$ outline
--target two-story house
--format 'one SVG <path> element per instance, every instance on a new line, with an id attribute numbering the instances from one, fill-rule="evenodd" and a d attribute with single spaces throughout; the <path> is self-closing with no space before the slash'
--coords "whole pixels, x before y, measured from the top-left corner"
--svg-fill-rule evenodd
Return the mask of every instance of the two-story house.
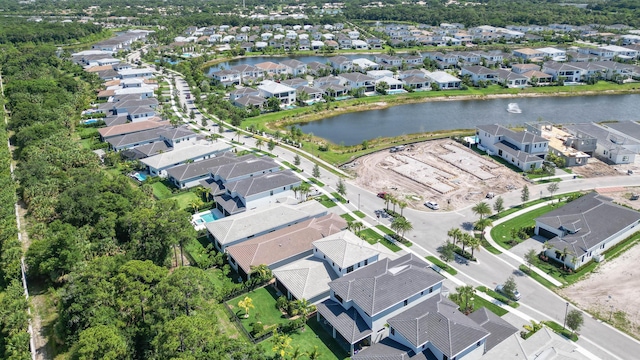
<path id="1" fill-rule="evenodd" d="M 375 78 L 369 76 L 361 73 L 343 73 L 338 75 L 341 80 L 341 84 L 350 90 L 354 89 L 358 89 L 362 88 L 366 92 L 370 92 L 375 91 Z"/>
<path id="2" fill-rule="evenodd" d="M 498 79 L 498 72 L 480 65 L 474 66 L 468 66 L 462 67 L 461 73 L 462 77 L 466 75 L 470 77 L 474 85 L 478 85 L 479 81 L 487 82 L 496 83 Z"/>
<path id="3" fill-rule="evenodd" d="M 260 92 L 260 96 L 267 99 L 272 97 L 276 97 L 280 100 L 281 104 L 285 105 L 294 104 L 296 101 L 296 91 L 294 88 L 271 81 L 265 80 L 257 87 Z"/>
<path id="4" fill-rule="evenodd" d="M 478 125 L 476 133 L 478 140 L 478 147 L 486 151 L 490 154 L 499 156 L 515 166 L 525 171 L 541 168 L 545 157 L 549 149 L 548 144 L 548 140 L 531 132 L 524 131 L 516 132 L 504 127 L 500 125 Z"/>
<path id="5" fill-rule="evenodd" d="M 341 72 L 351 71 L 353 67 L 353 63 L 352 63 L 351 59 L 347 58 L 343 56 L 335 56 L 327 59 L 328 60 L 331 67 Z"/>
<path id="6" fill-rule="evenodd" d="M 290 60 L 286 60 L 279 63 L 284 66 L 285 66 L 285 73 L 290 74 L 296 77 L 300 75 L 306 74 L 307 70 L 307 65 L 299 60 L 291 59 Z"/>

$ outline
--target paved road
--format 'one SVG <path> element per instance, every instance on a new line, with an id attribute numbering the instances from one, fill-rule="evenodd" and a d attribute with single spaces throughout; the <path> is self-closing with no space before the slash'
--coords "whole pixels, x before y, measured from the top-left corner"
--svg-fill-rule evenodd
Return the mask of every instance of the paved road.
<path id="1" fill-rule="evenodd" d="M 529 278 L 522 275 L 517 269 L 520 264 L 505 254 L 496 256 L 485 251 L 478 251 L 475 256 L 479 259 L 477 264 L 453 264 L 459 272 L 458 278 L 467 283 L 475 286 L 482 285 L 492 288 L 512 274 L 516 275 L 519 290 L 522 294 L 521 305 L 518 309 L 521 313 L 539 320 L 550 319 L 562 324 L 567 308 L 566 301 Z M 406 236 L 416 244 L 410 250 L 424 256 L 437 254 L 436 249 L 445 242 L 447 232 L 450 228 L 464 226 L 478 219 L 469 207 L 452 212 L 405 209 L 404 214 L 413 225 L 414 230 Z M 578 344 L 601 359 L 636 359 L 640 353 L 640 342 L 586 315 L 583 327 L 580 331 L 581 336 Z M 359 209 L 367 214 L 367 222 L 389 224 L 389 219 L 377 219 L 373 210 L 385 207 L 384 201 L 374 194 L 347 181 L 347 197 L 353 210 Z M 590 179 L 571 179 L 560 182 L 560 193 L 604 187 L 619 186 L 637 186 L 640 182 L 640 176 L 633 175 Z M 179 76 L 175 76 L 177 88 L 180 92 L 180 103 L 187 103 L 188 113 L 195 108 L 192 99 L 187 101 L 186 96 L 189 91 L 187 84 Z M 334 191 L 339 177 L 321 167 L 320 180 L 329 187 L 328 191 Z M 520 188 L 501 195 L 507 207 L 514 206 L 520 203 Z M 293 163 L 294 153 L 278 145 L 272 152 L 280 159 Z M 531 198 L 536 198 L 539 194 L 548 195 L 547 184 L 530 186 Z M 303 157 L 300 168 L 304 169 L 304 174 L 310 175 L 314 164 Z M 240 141 L 248 147 L 255 147 L 255 138 L 248 136 L 241 136 Z M 234 132 L 228 131 L 223 134 L 228 139 L 237 138 Z M 208 129 L 214 133 L 218 133 L 216 125 L 209 125 Z M 196 110 L 196 121 L 200 125 L 201 115 Z M 492 205 L 495 199 L 486 201 Z M 575 307 L 568 305 L 569 311 Z"/>

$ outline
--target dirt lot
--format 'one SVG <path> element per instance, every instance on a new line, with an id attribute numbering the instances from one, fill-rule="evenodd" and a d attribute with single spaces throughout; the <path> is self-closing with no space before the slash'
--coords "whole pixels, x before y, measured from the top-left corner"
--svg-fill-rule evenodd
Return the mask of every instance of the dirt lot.
<path id="1" fill-rule="evenodd" d="M 494 192 L 496 196 L 511 189 L 522 187 L 525 183 L 521 175 L 510 170 L 487 157 L 480 156 L 474 152 L 449 139 L 442 139 L 408 146 L 402 151 L 397 152 L 381 151 L 359 159 L 357 164 L 353 169 L 357 174 L 356 182 L 361 186 L 373 192 L 388 192 L 407 202 L 409 207 L 425 209 L 423 202 L 428 201 L 437 201 L 441 209 L 454 210 L 474 204 L 483 199 L 488 192 Z"/>
<path id="2" fill-rule="evenodd" d="M 637 210 L 640 210 L 640 198 L 635 200 L 630 200 L 633 198 L 632 195 L 640 195 L 640 187 L 619 187 L 615 188 L 599 188 L 595 190 L 604 196 L 612 198 L 614 202 L 626 206 L 630 207 Z"/>
<path id="3" fill-rule="evenodd" d="M 609 320 L 610 316 L 617 327 L 625 329 L 636 337 L 640 339 L 640 267 L 635 266 L 640 255 L 640 246 L 636 245 L 617 258 L 600 265 L 588 278 L 560 291 L 565 296 L 569 298 L 581 308 L 598 315 L 602 320 Z"/>

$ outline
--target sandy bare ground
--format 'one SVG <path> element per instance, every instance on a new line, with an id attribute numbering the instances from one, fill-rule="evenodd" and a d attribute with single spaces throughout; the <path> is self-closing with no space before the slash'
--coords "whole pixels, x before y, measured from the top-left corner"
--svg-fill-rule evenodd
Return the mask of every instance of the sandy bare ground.
<path id="1" fill-rule="evenodd" d="M 360 158 L 354 168 L 357 176 L 355 181 L 358 185 L 375 193 L 382 192 L 390 193 L 408 203 L 409 208 L 424 209 L 424 201 L 437 201 L 442 209 L 452 211 L 482 201 L 488 192 L 494 192 L 496 196 L 511 189 L 520 188 L 525 184 L 522 176 L 486 157 L 481 156 L 452 140 L 445 139 L 424 142 L 407 146 L 404 151 L 393 153 L 382 151 Z"/>
<path id="2" fill-rule="evenodd" d="M 640 255 L 640 246 L 635 245 L 615 259 L 602 264 L 590 275 L 585 279 L 567 288 L 558 291 L 570 299 L 580 307 L 608 322 L 610 317 L 615 326 L 624 329 L 640 339 L 640 267 L 635 266 Z"/>

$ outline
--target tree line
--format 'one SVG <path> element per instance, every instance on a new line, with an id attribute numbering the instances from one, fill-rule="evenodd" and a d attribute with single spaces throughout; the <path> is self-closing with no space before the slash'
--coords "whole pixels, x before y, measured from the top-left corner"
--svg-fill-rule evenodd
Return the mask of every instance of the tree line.
<path id="1" fill-rule="evenodd" d="M 0 46 L 0 66 L 3 70 L 7 108 L 10 112 L 9 128 L 14 133 L 10 140 L 15 147 L 17 192 L 27 208 L 26 226 L 31 244 L 26 254 L 29 281 L 42 284 L 51 303 L 56 304 L 56 314 L 49 340 L 56 343 L 54 355 L 65 353 L 70 359 L 205 359 L 236 358 L 259 359 L 264 356 L 243 340 L 228 339 L 212 310 L 224 295 L 217 282 L 203 269 L 183 267 L 170 271 L 175 248 L 198 236 L 190 223 L 190 214 L 178 208 L 174 200 L 155 201 L 148 187 L 137 187 L 124 175 L 104 170 L 97 155 L 79 145 L 77 129 L 81 111 L 90 105 L 101 82 L 95 75 L 83 71 L 81 67 L 57 55 L 55 45 L 17 42 Z M 16 192 L 8 174 L 9 154 L 5 147 L 0 154 L 3 167 L 0 177 L 3 216 L 0 225 L 3 292 L 1 296 L 0 322 L 2 333 L 0 359 L 28 359 L 28 337 L 25 330 L 26 312 L 17 310 L 27 308 L 19 282 L 19 256 L 13 207 Z"/>

